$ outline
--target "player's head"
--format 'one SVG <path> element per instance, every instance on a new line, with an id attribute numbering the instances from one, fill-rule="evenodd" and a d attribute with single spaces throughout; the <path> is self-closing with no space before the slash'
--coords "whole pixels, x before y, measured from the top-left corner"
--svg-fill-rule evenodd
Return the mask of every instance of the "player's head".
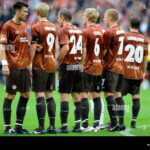
<path id="1" fill-rule="evenodd" d="M 28 5 L 26 3 L 20 2 L 16 2 L 13 6 L 13 11 L 15 16 L 17 16 L 19 20 L 24 21 L 25 21 L 28 14 Z"/>
<path id="2" fill-rule="evenodd" d="M 141 20 L 138 16 L 132 16 L 129 20 L 129 27 L 135 29 L 137 29 L 138 30 L 140 26 Z"/>
<path id="3" fill-rule="evenodd" d="M 86 25 L 87 25 L 88 22 L 97 23 L 97 18 L 98 20 L 99 15 L 98 11 L 94 8 L 88 8 L 86 9 L 85 9 L 83 17 L 83 24 Z"/>
<path id="4" fill-rule="evenodd" d="M 109 27 L 110 23 L 115 22 L 117 22 L 119 17 L 119 12 L 115 9 L 108 9 L 105 11 L 104 18 L 104 22 L 107 27 Z"/>
<path id="5" fill-rule="evenodd" d="M 36 6 L 37 18 L 39 21 L 39 18 L 47 18 L 49 14 L 49 10 L 50 10 L 48 5 L 45 3 L 40 3 Z"/>
<path id="6" fill-rule="evenodd" d="M 69 9 L 63 8 L 62 10 L 61 8 L 58 14 L 58 22 L 60 27 L 62 27 L 64 22 L 71 22 L 72 18 L 72 13 Z"/>

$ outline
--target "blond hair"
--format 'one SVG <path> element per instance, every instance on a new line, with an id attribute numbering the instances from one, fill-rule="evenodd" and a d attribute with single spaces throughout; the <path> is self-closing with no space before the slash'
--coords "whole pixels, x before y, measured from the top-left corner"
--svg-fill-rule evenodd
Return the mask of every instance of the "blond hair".
<path id="1" fill-rule="evenodd" d="M 106 16 L 110 16 L 113 20 L 114 21 L 118 21 L 119 16 L 119 12 L 115 9 L 107 9 L 105 13 L 108 15 Z"/>
<path id="2" fill-rule="evenodd" d="M 96 23 L 99 16 L 99 12 L 94 8 L 89 8 L 85 9 L 85 10 L 84 14 L 87 18 L 88 16 L 91 22 L 95 22 Z"/>
<path id="3" fill-rule="evenodd" d="M 39 14 L 41 17 L 47 17 L 49 13 L 49 6 L 45 3 L 41 3 L 36 6 L 36 10 Z"/>

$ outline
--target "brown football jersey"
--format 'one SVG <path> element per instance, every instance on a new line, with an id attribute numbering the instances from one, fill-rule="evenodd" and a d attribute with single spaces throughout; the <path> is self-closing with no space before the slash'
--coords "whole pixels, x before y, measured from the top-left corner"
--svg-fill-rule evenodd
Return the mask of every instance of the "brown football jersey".
<path id="1" fill-rule="evenodd" d="M 123 47 L 124 35 L 124 31 L 121 27 L 117 26 L 115 26 L 105 31 L 103 37 L 103 49 L 107 49 L 108 50 L 104 58 L 103 57 L 104 63 L 104 70 L 107 70 L 121 74 L 125 73 L 124 72 L 123 65 Z"/>
<path id="2" fill-rule="evenodd" d="M 143 57 L 148 55 L 148 42 L 145 37 L 141 34 L 136 32 L 127 32 L 126 34 L 125 32 L 124 47 L 124 67 L 125 71 L 124 72 L 124 76 L 125 78 L 134 79 L 142 79 L 143 67 L 144 67 L 143 63 Z"/>
<path id="3" fill-rule="evenodd" d="M 5 44 L 6 55 L 7 63 L 8 61 L 8 66 L 12 68 L 27 68 L 25 67 L 29 66 L 30 60 L 29 48 L 26 25 L 24 22 L 21 22 L 21 24 L 17 24 L 15 23 L 11 20 L 10 20 L 6 22 L 3 27 L 2 30 L 0 37 L 0 43 Z"/>
<path id="4" fill-rule="evenodd" d="M 86 47 L 86 56 L 84 65 L 83 70 L 88 73 L 96 75 L 101 75 L 102 73 L 101 57 L 101 53 L 100 53 L 102 46 L 102 35 L 100 31 L 97 27 L 98 26 L 91 25 L 93 26 L 88 26 L 87 28 L 82 31 L 83 37 L 83 47 Z"/>
<path id="5" fill-rule="evenodd" d="M 82 31 L 77 27 L 72 25 L 68 25 L 64 27 L 62 27 L 59 31 L 59 43 L 60 49 L 63 45 L 68 44 L 69 46 L 69 50 L 65 57 L 64 58 L 60 63 L 60 65 L 65 64 L 76 64 L 80 62 L 81 61 L 82 53 Z"/>
<path id="6" fill-rule="evenodd" d="M 31 30 L 32 39 L 31 43 L 36 43 L 40 44 L 43 48 L 41 52 L 36 52 L 32 63 L 32 67 L 35 68 L 39 68 L 45 71 L 52 72 L 54 72 L 56 69 L 55 49 L 56 45 L 56 40 L 57 30 L 55 25 L 47 21 L 41 21 L 36 24 L 32 25 Z"/>

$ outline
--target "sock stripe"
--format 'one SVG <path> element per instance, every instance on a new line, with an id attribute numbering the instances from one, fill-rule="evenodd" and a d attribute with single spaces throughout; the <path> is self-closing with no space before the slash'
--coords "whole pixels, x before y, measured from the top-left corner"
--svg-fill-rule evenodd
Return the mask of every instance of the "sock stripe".
<path id="1" fill-rule="evenodd" d="M 81 122 L 83 123 L 88 121 L 88 119 L 87 119 L 86 119 Z"/>

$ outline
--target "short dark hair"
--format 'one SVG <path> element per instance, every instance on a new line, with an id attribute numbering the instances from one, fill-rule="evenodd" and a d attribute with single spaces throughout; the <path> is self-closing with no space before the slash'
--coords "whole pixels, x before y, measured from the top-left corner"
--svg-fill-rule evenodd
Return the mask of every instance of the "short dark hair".
<path id="1" fill-rule="evenodd" d="M 137 16 L 132 16 L 129 20 L 130 24 L 132 28 L 139 29 L 141 21 L 141 19 Z"/>
<path id="2" fill-rule="evenodd" d="M 19 10 L 23 7 L 27 7 L 28 9 L 28 4 L 21 2 L 16 2 L 13 6 L 13 11 L 15 15 L 15 12 L 18 8 Z"/>
<path id="3" fill-rule="evenodd" d="M 72 19 L 72 13 L 69 9 L 65 8 L 62 8 L 61 10 L 60 8 L 59 15 L 64 17 L 66 21 L 69 21 L 69 23 Z"/>

